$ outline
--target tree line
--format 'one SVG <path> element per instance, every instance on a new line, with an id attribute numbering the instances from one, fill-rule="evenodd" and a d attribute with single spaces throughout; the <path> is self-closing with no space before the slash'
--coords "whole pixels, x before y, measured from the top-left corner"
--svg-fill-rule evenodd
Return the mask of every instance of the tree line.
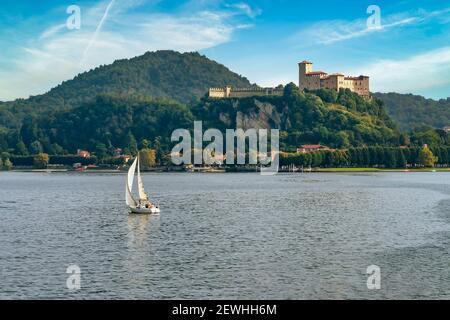
<path id="1" fill-rule="evenodd" d="M 423 167 L 432 167 L 436 166 L 443 167 L 450 167 L 450 147 L 439 147 L 431 149 L 427 146 L 421 147 L 402 148 L 398 147 L 387 147 L 377 146 L 375 147 L 368 147 L 352 148 L 345 150 L 340 150 L 332 151 L 326 150 L 307 153 L 282 153 L 280 156 L 280 166 L 286 166 L 291 165 L 307 167 L 322 167 L 326 168 L 337 167 L 367 167 L 390 168 Z"/>
<path id="2" fill-rule="evenodd" d="M 0 157 L 0 170 L 10 170 L 13 166 L 18 167 L 32 167 L 42 169 L 46 168 L 50 165 L 72 166 L 73 164 L 78 163 L 82 166 L 94 165 L 117 166 L 121 166 L 127 164 L 126 158 L 122 157 L 107 157 L 100 159 L 96 156 L 84 157 L 76 155 L 49 155 L 45 153 L 40 153 L 33 155 L 24 156 L 10 155 L 4 152 Z M 144 170 L 157 166 L 156 155 L 156 151 L 152 149 L 144 149 L 139 150 L 141 167 Z"/>

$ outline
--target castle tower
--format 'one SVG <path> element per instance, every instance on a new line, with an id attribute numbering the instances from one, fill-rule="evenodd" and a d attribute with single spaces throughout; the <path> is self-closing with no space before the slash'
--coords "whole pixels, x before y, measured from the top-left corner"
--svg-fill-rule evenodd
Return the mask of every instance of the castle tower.
<path id="1" fill-rule="evenodd" d="M 227 98 L 231 96 L 231 92 L 232 90 L 231 86 L 226 86 L 225 89 L 225 97 L 227 97 Z"/>
<path id="2" fill-rule="evenodd" d="M 300 90 L 303 90 L 308 87 L 306 76 L 307 73 L 312 72 L 312 62 L 307 61 L 303 61 L 298 64 L 299 72 L 298 88 L 299 86 Z"/>

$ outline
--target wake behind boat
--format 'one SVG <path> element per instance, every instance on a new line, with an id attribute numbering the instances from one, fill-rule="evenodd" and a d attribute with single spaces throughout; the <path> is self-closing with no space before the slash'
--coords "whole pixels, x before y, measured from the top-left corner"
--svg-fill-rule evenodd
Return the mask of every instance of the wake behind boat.
<path id="1" fill-rule="evenodd" d="M 140 172 L 139 159 L 139 154 L 133 162 L 128 171 L 126 183 L 126 193 L 125 195 L 126 203 L 132 213 L 141 214 L 159 214 L 160 212 L 159 206 L 152 203 L 149 199 L 147 194 L 146 194 Z M 132 193 L 132 189 L 136 168 L 137 168 L 138 199 L 135 199 Z"/>

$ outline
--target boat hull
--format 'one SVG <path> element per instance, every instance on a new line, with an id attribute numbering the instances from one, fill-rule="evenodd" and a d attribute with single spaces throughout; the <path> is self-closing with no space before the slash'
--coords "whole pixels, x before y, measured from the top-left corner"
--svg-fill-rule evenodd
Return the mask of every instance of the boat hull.
<path id="1" fill-rule="evenodd" d="M 130 211 L 130 213 L 135 214 L 148 214 L 159 215 L 160 211 L 161 210 L 157 207 L 144 208 L 134 207 L 129 207 Z"/>

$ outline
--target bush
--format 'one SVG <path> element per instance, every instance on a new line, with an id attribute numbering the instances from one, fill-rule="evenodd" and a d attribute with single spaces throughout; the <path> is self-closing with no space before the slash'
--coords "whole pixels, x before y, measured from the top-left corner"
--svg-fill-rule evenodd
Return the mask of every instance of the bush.
<path id="1" fill-rule="evenodd" d="M 10 160 L 14 166 L 33 166 L 33 156 L 11 156 Z"/>
<path id="2" fill-rule="evenodd" d="M 76 155 L 63 155 L 61 156 L 50 156 L 49 164 L 53 164 L 66 165 L 72 166 L 75 163 L 80 163 L 84 165 L 96 164 L 98 160 L 97 157 L 93 156 L 87 158 Z"/>
<path id="3" fill-rule="evenodd" d="M 143 169 L 146 169 L 157 166 L 156 165 L 156 151 L 152 149 L 144 149 L 140 151 L 140 163 Z"/>
<path id="4" fill-rule="evenodd" d="M 120 157 L 106 157 L 108 158 L 103 158 L 100 162 L 101 164 L 105 164 L 119 166 L 123 165 L 126 163 L 124 158 Z"/>
<path id="5" fill-rule="evenodd" d="M 10 170 L 14 167 L 13 166 L 10 160 L 8 159 L 7 159 L 3 161 L 3 170 Z M 0 168 L 1 170 L 1 166 Z"/>
<path id="6" fill-rule="evenodd" d="M 40 169 L 46 169 L 49 163 L 49 155 L 45 153 L 39 153 L 33 157 L 33 163 L 35 168 Z"/>

